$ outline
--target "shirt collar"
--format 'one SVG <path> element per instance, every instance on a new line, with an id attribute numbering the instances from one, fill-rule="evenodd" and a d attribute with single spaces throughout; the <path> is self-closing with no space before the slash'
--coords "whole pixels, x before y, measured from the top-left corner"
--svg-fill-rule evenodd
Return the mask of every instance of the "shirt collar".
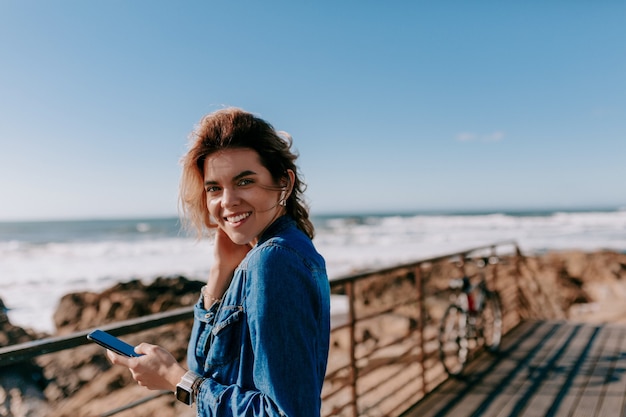
<path id="1" fill-rule="evenodd" d="M 260 236 L 256 246 L 279 234 L 280 233 L 293 225 L 296 222 L 288 215 L 282 215 L 266 228 L 266 229 Z"/>

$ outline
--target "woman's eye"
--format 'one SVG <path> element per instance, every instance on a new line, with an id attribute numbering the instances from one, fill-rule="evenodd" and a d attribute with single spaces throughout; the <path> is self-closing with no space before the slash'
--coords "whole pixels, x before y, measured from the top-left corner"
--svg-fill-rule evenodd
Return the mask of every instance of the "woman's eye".
<path id="1" fill-rule="evenodd" d="M 244 186 L 248 185 L 253 184 L 254 181 L 251 179 L 247 178 L 243 178 L 236 184 L 239 186 Z"/>
<path id="2" fill-rule="evenodd" d="M 206 192 L 209 193 L 214 193 L 218 191 L 219 191 L 219 187 L 215 186 L 207 186 L 206 188 Z"/>

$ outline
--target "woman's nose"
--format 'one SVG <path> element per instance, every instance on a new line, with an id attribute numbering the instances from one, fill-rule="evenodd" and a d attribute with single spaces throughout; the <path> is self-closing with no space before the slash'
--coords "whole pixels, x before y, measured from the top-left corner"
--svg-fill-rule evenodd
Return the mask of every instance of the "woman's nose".
<path id="1" fill-rule="evenodd" d="M 229 188 L 225 188 L 223 191 L 222 195 L 222 199 L 221 201 L 222 207 L 231 207 L 238 204 L 239 200 L 239 197 L 237 193 L 234 189 Z"/>

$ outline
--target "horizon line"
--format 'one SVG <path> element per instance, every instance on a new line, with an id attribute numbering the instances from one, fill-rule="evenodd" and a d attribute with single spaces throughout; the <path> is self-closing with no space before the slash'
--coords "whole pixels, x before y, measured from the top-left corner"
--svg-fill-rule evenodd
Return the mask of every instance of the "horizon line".
<path id="1" fill-rule="evenodd" d="M 343 217 L 365 217 L 369 216 L 376 217 L 403 216 L 428 215 L 478 215 L 501 214 L 520 215 L 547 214 L 552 213 L 617 212 L 626 211 L 626 204 L 621 205 L 596 205 L 560 207 L 555 206 L 480 208 L 412 209 L 384 210 L 362 210 L 358 211 L 342 210 L 331 211 L 327 210 L 313 211 L 309 213 L 311 218 L 320 217 L 324 218 Z M 181 220 L 177 214 L 148 215 L 128 215 L 89 215 L 73 217 L 29 218 L 18 218 L 0 219 L 0 223 L 35 223 L 58 222 L 123 221 L 130 221 L 176 219 Z"/>

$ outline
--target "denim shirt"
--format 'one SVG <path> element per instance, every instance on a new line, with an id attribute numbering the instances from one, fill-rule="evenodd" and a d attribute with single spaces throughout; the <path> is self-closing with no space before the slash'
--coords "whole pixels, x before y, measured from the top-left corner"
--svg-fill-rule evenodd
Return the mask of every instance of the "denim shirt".
<path id="1" fill-rule="evenodd" d="M 281 216 L 263 234 L 256 245 L 239 265 L 221 303 L 205 311 L 201 298 L 196 305 L 193 328 L 188 350 L 188 368 L 206 378 L 200 385 L 196 401 L 197 412 L 199 417 L 218 416 L 320 416 L 321 392 L 327 365 L 330 328 L 330 292 L 324 259 L 318 254 L 309 238 L 297 228 L 295 221 L 287 216 Z"/>

